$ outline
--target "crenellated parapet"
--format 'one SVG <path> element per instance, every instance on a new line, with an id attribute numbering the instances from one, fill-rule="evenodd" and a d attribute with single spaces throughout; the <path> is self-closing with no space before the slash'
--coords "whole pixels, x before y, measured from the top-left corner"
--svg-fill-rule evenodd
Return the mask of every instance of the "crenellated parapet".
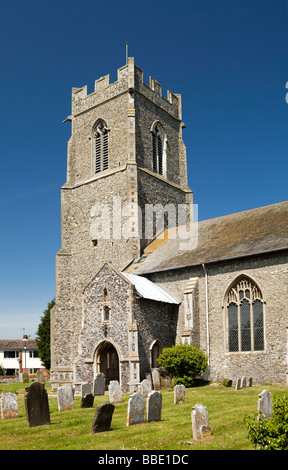
<path id="1" fill-rule="evenodd" d="M 91 94 L 87 94 L 87 85 L 80 88 L 72 88 L 72 117 L 84 112 L 104 102 L 112 99 L 123 93 L 128 93 L 132 94 L 135 92 L 143 95 L 156 105 L 177 119 L 181 121 L 181 95 L 172 93 L 169 89 L 167 92 L 167 99 L 162 94 L 162 86 L 158 81 L 149 76 L 149 85 L 144 82 L 143 72 L 134 62 L 134 58 L 129 58 L 127 64 L 117 70 L 117 81 L 110 83 L 110 74 L 106 75 L 95 80 L 94 90 Z"/>

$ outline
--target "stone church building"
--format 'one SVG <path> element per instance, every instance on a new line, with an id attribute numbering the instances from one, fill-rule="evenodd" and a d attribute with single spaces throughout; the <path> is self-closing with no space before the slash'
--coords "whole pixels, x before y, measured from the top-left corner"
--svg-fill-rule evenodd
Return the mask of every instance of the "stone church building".
<path id="1" fill-rule="evenodd" d="M 92 382 L 96 373 L 104 372 L 108 384 L 110 380 L 119 380 L 123 392 L 134 392 L 145 375 L 157 366 L 157 359 L 162 349 L 183 342 L 197 345 L 209 358 L 209 379 L 216 382 L 228 377 L 235 380 L 244 375 L 253 377 L 254 382 L 286 382 L 288 370 L 288 235 L 287 231 L 288 201 L 278 204 L 198 222 L 193 205 L 193 194 L 187 183 L 186 151 L 182 138 L 181 96 L 167 91 L 167 98 L 163 97 L 160 83 L 150 77 L 149 85 L 143 82 L 143 71 L 129 58 L 127 64 L 118 70 L 117 81 L 110 83 L 109 75 L 96 79 L 94 92 L 87 95 L 87 87 L 72 89 L 72 113 L 65 121 L 71 121 L 72 131 L 67 153 L 67 180 L 61 189 L 61 248 L 56 256 L 56 304 L 51 313 L 51 385 L 74 384 L 77 392 L 83 382 Z"/>

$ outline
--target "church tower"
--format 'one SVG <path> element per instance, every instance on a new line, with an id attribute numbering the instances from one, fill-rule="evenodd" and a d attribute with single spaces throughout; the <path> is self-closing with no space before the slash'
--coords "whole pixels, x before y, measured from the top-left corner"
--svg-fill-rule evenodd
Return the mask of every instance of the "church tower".
<path id="1" fill-rule="evenodd" d="M 163 97 L 160 83 L 151 78 L 149 85 L 144 83 L 142 70 L 135 65 L 133 58 L 129 58 L 127 64 L 118 70 L 117 82 L 110 83 L 109 74 L 95 81 L 95 91 L 87 95 L 87 86 L 72 89 L 72 113 L 66 120 L 71 122 L 72 132 L 68 143 L 67 168 L 67 180 L 61 189 L 61 248 L 56 256 L 56 304 L 51 313 L 51 382 L 55 384 L 73 383 L 75 372 L 75 361 L 78 355 L 78 341 L 81 329 L 83 293 L 85 288 L 106 262 L 121 270 L 134 259 L 140 256 L 145 245 L 151 236 L 146 229 L 145 208 L 149 205 L 192 205 L 192 193 L 187 184 L 186 152 L 182 137 L 181 96 L 167 91 L 167 98 Z"/>

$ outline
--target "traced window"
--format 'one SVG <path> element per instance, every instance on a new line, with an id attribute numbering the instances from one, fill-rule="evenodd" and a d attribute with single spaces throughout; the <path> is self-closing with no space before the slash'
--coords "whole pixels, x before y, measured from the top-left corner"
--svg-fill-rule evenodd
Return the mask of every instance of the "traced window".
<path id="1" fill-rule="evenodd" d="M 165 175 L 166 171 L 166 166 L 165 135 L 161 124 L 158 122 L 153 125 L 152 131 L 152 139 L 153 161 L 153 172 L 157 173 L 161 175 Z"/>
<path id="2" fill-rule="evenodd" d="M 228 336 L 228 348 L 229 352 L 244 351 L 257 351 L 264 350 L 264 321 L 263 300 L 261 292 L 254 282 L 246 278 L 241 278 L 230 290 L 227 296 L 227 304 Z"/>
<path id="3" fill-rule="evenodd" d="M 108 169 L 108 160 L 109 156 L 108 151 L 108 133 L 109 131 L 106 124 L 102 119 L 96 123 L 96 127 L 94 127 L 94 144 L 93 148 L 94 148 L 93 152 L 94 164 L 95 173 L 98 173 Z"/>

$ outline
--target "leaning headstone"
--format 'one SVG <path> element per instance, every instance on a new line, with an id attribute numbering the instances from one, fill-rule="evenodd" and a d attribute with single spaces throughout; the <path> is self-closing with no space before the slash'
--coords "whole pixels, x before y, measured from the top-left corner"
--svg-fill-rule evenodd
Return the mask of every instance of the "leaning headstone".
<path id="1" fill-rule="evenodd" d="M 185 386 L 182 384 L 177 384 L 174 388 L 174 404 L 183 404 L 185 401 Z"/>
<path id="2" fill-rule="evenodd" d="M 117 403 L 122 402 L 122 395 L 120 385 L 118 381 L 116 380 L 112 381 L 111 380 L 108 386 L 109 398 L 110 403 Z"/>
<path id="3" fill-rule="evenodd" d="M 209 425 L 209 422 L 207 408 L 201 404 L 196 404 L 192 409 L 191 417 L 192 423 L 193 440 L 201 439 L 202 437 L 211 436 L 211 429 Z"/>
<path id="4" fill-rule="evenodd" d="M 46 425 L 50 424 L 50 415 L 49 408 L 48 395 L 46 390 L 45 385 L 39 382 L 33 382 L 30 386 L 25 389 L 27 393 L 25 394 L 24 398 L 26 413 L 27 423 L 29 427 L 39 426 Z"/>
<path id="5" fill-rule="evenodd" d="M 251 377 L 249 377 L 248 382 L 248 387 L 252 387 L 253 383 L 253 378 Z"/>
<path id="6" fill-rule="evenodd" d="M 152 376 L 153 388 L 155 390 L 159 390 L 161 389 L 160 374 L 158 370 L 156 369 L 155 368 L 152 372 Z"/>
<path id="7" fill-rule="evenodd" d="M 127 426 L 144 422 L 145 402 L 145 398 L 143 394 L 141 393 L 135 393 L 130 396 L 128 403 L 127 424 Z"/>
<path id="8" fill-rule="evenodd" d="M 93 391 L 94 396 L 103 395 L 105 394 L 105 389 L 106 379 L 104 374 L 102 373 L 97 373 L 94 380 Z"/>
<path id="9" fill-rule="evenodd" d="M 89 393 L 84 396 L 81 397 L 81 408 L 93 408 L 94 400 L 94 395 L 90 393 Z"/>
<path id="10" fill-rule="evenodd" d="M 45 378 L 41 369 L 38 369 L 36 373 L 36 377 L 38 382 L 45 382 Z"/>
<path id="11" fill-rule="evenodd" d="M 85 383 L 81 383 L 81 397 L 85 397 L 85 395 L 90 394 L 91 394 L 91 384 L 87 382 L 83 382 Z"/>
<path id="12" fill-rule="evenodd" d="M 240 384 L 241 388 L 245 388 L 246 386 L 246 378 L 244 375 L 241 379 L 241 383 Z"/>
<path id="13" fill-rule="evenodd" d="M 161 419 L 162 403 L 162 395 L 160 391 L 157 391 L 153 390 L 148 394 L 147 399 L 146 419 L 148 422 L 153 421 L 160 421 Z"/>
<path id="14" fill-rule="evenodd" d="M 271 418 L 272 414 L 272 394 L 268 390 L 264 390 L 257 396 L 259 396 L 257 409 L 258 413 L 258 419 L 267 419 Z"/>
<path id="15" fill-rule="evenodd" d="M 74 400 L 73 387 L 70 385 L 65 385 L 67 386 L 62 386 L 58 388 L 57 393 L 58 405 L 58 409 L 59 411 L 63 411 L 67 410 L 74 409 Z"/>
<path id="16" fill-rule="evenodd" d="M 107 402 L 103 402 L 103 403 L 97 406 L 96 408 L 94 417 L 92 425 L 91 434 L 94 434 L 100 432 L 109 431 L 110 429 L 113 414 L 115 407 L 112 403 Z"/>
<path id="17" fill-rule="evenodd" d="M 239 377 L 236 382 L 235 390 L 239 390 L 241 387 L 241 380 Z"/>
<path id="18" fill-rule="evenodd" d="M 15 393 L 7 392 L 6 392 L 1 395 L 1 416 L 3 420 L 13 418 L 19 417 L 18 406 L 17 397 Z"/>
<path id="19" fill-rule="evenodd" d="M 143 397 L 147 397 L 148 393 L 152 390 L 151 381 L 147 379 L 145 379 L 141 382 L 140 387 L 141 393 L 145 396 Z"/>

